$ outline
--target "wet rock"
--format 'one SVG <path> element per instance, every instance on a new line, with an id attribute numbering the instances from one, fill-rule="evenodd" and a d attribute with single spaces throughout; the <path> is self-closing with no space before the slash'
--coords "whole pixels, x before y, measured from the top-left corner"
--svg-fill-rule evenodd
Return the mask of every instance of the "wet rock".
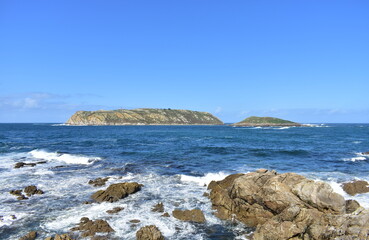
<path id="1" fill-rule="evenodd" d="M 41 190 L 39 188 L 38 190 L 36 186 L 32 185 L 31 186 L 27 186 L 24 190 L 24 192 L 28 195 L 26 196 L 31 196 L 37 194 L 41 194 L 45 193 Z"/>
<path id="2" fill-rule="evenodd" d="M 139 240 L 164 240 L 164 237 L 158 228 L 154 225 L 151 225 L 143 227 L 136 232 L 136 239 Z"/>
<path id="3" fill-rule="evenodd" d="M 356 181 L 345 183 L 342 186 L 343 190 L 347 193 L 353 196 L 357 194 L 365 193 L 369 192 L 369 183 L 365 181 L 359 180 L 357 181 Z"/>
<path id="4" fill-rule="evenodd" d="M 355 200 L 346 200 L 346 213 L 352 213 L 357 210 L 360 206 L 360 204 Z"/>
<path id="5" fill-rule="evenodd" d="M 153 206 L 154 207 L 150 210 L 153 212 L 164 212 L 164 206 L 162 202 L 159 203 Z"/>
<path id="6" fill-rule="evenodd" d="M 114 214 L 119 212 L 125 209 L 122 207 L 116 207 L 110 210 L 105 211 L 109 214 Z"/>
<path id="7" fill-rule="evenodd" d="M 343 197 L 333 192 L 332 188 L 326 183 L 313 181 L 299 175 L 292 173 L 278 174 L 274 171 L 260 171 L 241 175 L 231 175 L 221 181 L 209 183 L 210 199 L 218 217 L 230 220 L 237 219 L 249 227 L 256 227 L 252 240 L 282 240 L 286 239 L 301 240 L 336 239 L 346 240 L 351 239 L 368 239 L 369 231 L 369 211 L 361 207 L 355 201 L 345 201 Z"/>
<path id="8" fill-rule="evenodd" d="M 109 177 L 104 177 L 106 178 L 99 178 L 92 180 L 89 181 L 88 184 L 93 185 L 95 187 L 104 186 L 109 179 Z"/>
<path id="9" fill-rule="evenodd" d="M 369 152 L 364 152 L 361 154 L 365 155 L 369 155 Z"/>
<path id="10" fill-rule="evenodd" d="M 188 221 L 200 223 L 204 223 L 206 221 L 203 212 L 199 209 L 187 210 L 183 210 L 175 209 L 172 213 L 173 217 L 183 221 Z"/>
<path id="11" fill-rule="evenodd" d="M 169 213 L 167 212 L 166 212 L 160 216 L 164 217 L 170 217 Z"/>
<path id="12" fill-rule="evenodd" d="M 22 192 L 22 190 L 11 190 L 9 193 L 16 196 L 20 196 L 23 195 Z"/>
<path id="13" fill-rule="evenodd" d="M 76 240 L 73 238 L 68 234 L 60 234 L 62 235 L 57 234 L 53 237 L 48 237 L 44 240 Z"/>
<path id="14" fill-rule="evenodd" d="M 209 197 L 211 195 L 209 193 L 205 192 L 203 194 L 204 197 Z"/>
<path id="15" fill-rule="evenodd" d="M 143 185 L 136 182 L 127 182 L 123 183 L 111 184 L 106 190 L 102 190 L 98 191 L 91 196 L 91 198 L 98 202 L 102 202 L 104 201 L 111 202 L 115 202 L 121 199 L 126 197 L 130 194 L 132 194 L 140 190 Z"/>
<path id="16" fill-rule="evenodd" d="M 98 219 L 94 221 L 86 217 L 80 218 L 80 222 L 78 226 L 71 229 L 73 231 L 80 231 L 82 232 L 81 237 L 88 237 L 95 236 L 96 233 L 107 233 L 114 232 L 114 231 L 108 223 L 104 220 Z"/>
<path id="17" fill-rule="evenodd" d="M 18 197 L 17 196 L 17 200 L 26 200 L 30 198 L 25 197 L 23 194 L 21 195 Z"/>
<path id="18" fill-rule="evenodd" d="M 18 239 L 20 240 L 32 240 L 36 239 L 37 235 L 38 235 L 36 231 L 32 231 L 30 232 L 24 236 L 20 238 Z"/>
<path id="19" fill-rule="evenodd" d="M 134 219 L 129 221 L 131 223 L 137 224 L 136 223 L 142 222 L 138 219 Z"/>
<path id="20" fill-rule="evenodd" d="M 30 166 L 32 167 L 36 166 L 36 163 L 31 163 L 19 162 L 15 164 L 14 168 L 21 168 L 25 166 Z"/>

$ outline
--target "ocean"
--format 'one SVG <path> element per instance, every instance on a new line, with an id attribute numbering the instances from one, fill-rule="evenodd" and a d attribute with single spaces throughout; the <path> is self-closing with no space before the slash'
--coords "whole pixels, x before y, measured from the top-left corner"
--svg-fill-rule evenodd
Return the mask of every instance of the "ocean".
<path id="1" fill-rule="evenodd" d="M 115 231 L 113 236 L 119 239 L 135 239 L 136 231 L 146 225 L 156 225 L 167 239 L 247 239 L 247 235 L 252 231 L 241 224 L 222 221 L 213 216 L 210 201 L 203 193 L 208 191 L 206 185 L 212 180 L 220 180 L 232 173 L 246 173 L 261 168 L 273 169 L 280 173 L 294 172 L 312 179 L 326 182 L 347 199 L 355 199 L 364 207 L 369 208 L 369 194 L 362 194 L 352 197 L 343 192 L 341 184 L 350 180 L 359 179 L 369 181 L 369 156 L 361 153 L 369 151 L 369 124 L 313 124 L 308 127 L 265 127 L 197 126 L 65 126 L 61 124 L 0 124 L 0 239 L 17 239 L 32 230 L 38 231 L 44 237 L 57 233 L 65 233 L 78 224 L 81 217 L 106 220 Z M 107 188 L 111 183 L 135 181 L 144 185 L 140 191 L 114 203 L 100 203 L 84 204 L 95 191 Z M 174 209 L 188 209 L 199 208 L 205 213 L 206 224 L 199 224 L 179 221 L 172 217 L 161 217 L 162 213 L 152 212 L 151 208 L 159 202 L 163 202 L 165 211 L 171 214 Z M 45 193 L 33 196 L 26 200 L 19 200 L 8 192 L 15 189 L 22 189 L 30 185 L 35 185 Z M 94 187 L 87 182 L 98 177 L 110 177 L 105 187 Z M 33 167 L 13 168 L 17 162 L 37 163 L 41 161 L 47 162 Z M 125 210 L 111 216 L 106 211 L 119 206 Z M 129 222 L 138 218 L 139 223 Z"/>

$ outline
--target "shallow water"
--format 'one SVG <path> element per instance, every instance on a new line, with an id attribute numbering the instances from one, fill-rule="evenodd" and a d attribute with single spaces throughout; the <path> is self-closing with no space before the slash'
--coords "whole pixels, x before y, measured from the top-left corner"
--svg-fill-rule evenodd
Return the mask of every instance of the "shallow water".
<path id="1" fill-rule="evenodd" d="M 349 198 L 343 191 L 340 183 L 354 179 L 368 180 L 369 156 L 360 153 L 369 151 L 369 124 L 337 124 L 315 125 L 311 127 L 269 128 L 246 128 L 222 126 L 66 126 L 51 124 L 0 124 L 0 190 L 0 239 L 16 239 L 32 230 L 37 230 L 44 236 L 48 236 L 52 233 L 64 233 L 76 225 L 81 217 L 106 219 L 115 231 L 114 236 L 124 239 L 135 239 L 135 232 L 142 226 L 156 224 L 167 239 L 216 239 L 245 238 L 242 224 L 235 225 L 221 221 L 213 216 L 210 201 L 202 195 L 206 190 L 205 185 L 212 180 L 219 180 L 232 173 L 253 171 L 259 168 L 275 169 L 279 172 L 295 172 L 314 179 L 328 182 L 338 192 Z M 84 201 L 89 201 L 92 193 L 105 187 L 96 188 L 88 184 L 89 179 L 110 176 L 107 186 L 112 183 L 127 181 L 136 181 L 145 185 L 141 191 L 115 203 L 83 204 Z M 151 212 L 151 207 L 159 202 L 164 202 L 165 210 L 170 213 L 176 208 L 186 209 L 199 208 L 203 210 L 207 220 L 206 224 L 194 224 L 163 217 L 158 213 Z M 20 189 L 33 184 L 43 190 L 46 194 L 33 196 L 29 200 L 19 201 L 9 191 L 15 189 Z M 14 168 L 16 162 L 38 162 L 47 161 L 34 167 Z M 365 207 L 369 207 L 369 196 L 363 194 L 353 197 Z M 108 215 L 105 211 L 121 205 L 124 210 L 114 215 Z M 137 224 L 129 223 L 133 219 L 142 220 Z"/>

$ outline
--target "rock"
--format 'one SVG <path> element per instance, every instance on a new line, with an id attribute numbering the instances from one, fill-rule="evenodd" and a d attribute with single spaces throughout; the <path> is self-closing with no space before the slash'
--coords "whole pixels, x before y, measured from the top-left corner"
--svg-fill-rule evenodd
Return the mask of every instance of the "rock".
<path id="1" fill-rule="evenodd" d="M 203 194 L 204 197 L 209 197 L 211 195 L 209 193 L 205 192 Z"/>
<path id="2" fill-rule="evenodd" d="M 76 240 L 74 239 L 68 234 L 60 234 L 62 235 L 57 234 L 53 237 L 49 237 L 44 240 Z"/>
<path id="3" fill-rule="evenodd" d="M 26 200 L 30 198 L 25 197 L 23 194 L 21 195 L 18 197 L 17 196 L 17 200 Z"/>
<path id="4" fill-rule="evenodd" d="M 266 169 L 259 169 L 255 171 L 258 173 L 265 173 L 269 171 Z"/>
<path id="5" fill-rule="evenodd" d="M 82 217 L 78 226 L 71 229 L 73 231 L 80 231 L 82 232 L 81 236 L 84 237 L 95 236 L 96 233 L 107 233 L 114 232 L 114 231 L 108 223 L 104 220 L 98 219 L 94 221 L 86 217 Z"/>
<path id="6" fill-rule="evenodd" d="M 105 110 L 97 111 L 78 111 L 65 123 L 69 125 L 223 125 L 223 122 L 216 117 L 209 113 L 196 111 L 185 110 L 163 109 L 143 108 L 139 109 L 128 110 L 122 109 L 106 111 Z"/>
<path id="7" fill-rule="evenodd" d="M 22 196 L 23 194 L 22 195 L 22 190 L 11 190 L 9 193 L 16 196 Z"/>
<path id="8" fill-rule="evenodd" d="M 36 166 L 36 163 L 31 163 L 19 162 L 15 164 L 14 168 L 21 168 L 25 166 L 30 166 L 32 167 Z"/>
<path id="9" fill-rule="evenodd" d="M 164 206 L 162 202 L 159 203 L 154 206 L 153 207 L 151 210 L 153 212 L 164 212 Z"/>
<path id="10" fill-rule="evenodd" d="M 200 223 L 204 223 L 206 221 L 203 212 L 199 209 L 187 210 L 183 210 L 175 209 L 172 213 L 173 217 L 183 221 L 188 221 Z"/>
<path id="11" fill-rule="evenodd" d="M 355 200 L 346 200 L 346 213 L 352 213 L 357 210 L 360 206 L 360 204 Z"/>
<path id="12" fill-rule="evenodd" d="M 357 181 L 356 181 L 345 183 L 342 186 L 343 190 L 347 193 L 353 196 L 357 194 L 365 193 L 369 192 L 369 186 L 368 182 L 360 180 L 359 180 Z"/>
<path id="13" fill-rule="evenodd" d="M 104 177 L 106 178 L 99 178 L 92 180 L 91 180 L 87 183 L 90 184 L 94 186 L 95 187 L 104 186 L 109 179 L 109 177 Z"/>
<path id="14" fill-rule="evenodd" d="M 154 225 L 151 225 L 143 227 L 136 232 L 136 239 L 139 240 L 164 240 L 164 237 L 158 228 Z"/>
<path id="15" fill-rule="evenodd" d="M 119 212 L 125 209 L 122 207 L 116 207 L 110 210 L 105 211 L 109 214 L 114 214 Z"/>
<path id="16" fill-rule="evenodd" d="M 345 201 L 343 197 L 333 191 L 329 184 L 321 182 L 316 182 L 299 175 L 291 173 L 278 174 L 274 171 L 259 171 L 246 174 L 231 175 L 221 181 L 209 183 L 210 198 L 217 217 L 230 220 L 237 219 L 249 227 L 256 227 L 252 240 L 282 240 L 286 239 L 301 240 L 336 239 L 346 240 L 353 239 L 368 239 L 369 233 L 369 210 L 362 209 L 356 201 Z"/>
<path id="17" fill-rule="evenodd" d="M 37 235 L 38 235 L 36 231 L 32 231 L 30 232 L 24 236 L 19 239 L 20 240 L 32 240 L 36 239 Z"/>
<path id="18" fill-rule="evenodd" d="M 41 190 L 39 188 L 38 190 L 36 186 L 32 185 L 31 186 L 27 186 L 24 190 L 24 191 L 27 195 L 28 196 L 34 195 L 37 194 L 41 194 L 45 193 Z"/>
<path id="19" fill-rule="evenodd" d="M 365 155 L 369 155 L 369 152 L 364 152 L 361 154 Z"/>
<path id="20" fill-rule="evenodd" d="M 166 212 L 160 216 L 164 217 L 170 217 L 169 213 L 167 212 Z"/>
<path id="21" fill-rule="evenodd" d="M 128 222 L 133 223 L 135 224 L 141 222 L 139 219 L 133 219 Z"/>
<path id="22" fill-rule="evenodd" d="M 140 190 L 143 185 L 136 182 L 127 182 L 123 183 L 111 184 L 106 190 L 102 190 L 98 191 L 91 196 L 91 198 L 98 202 L 102 202 L 104 201 L 111 202 L 115 202 L 126 197 L 130 194 L 132 194 Z"/>

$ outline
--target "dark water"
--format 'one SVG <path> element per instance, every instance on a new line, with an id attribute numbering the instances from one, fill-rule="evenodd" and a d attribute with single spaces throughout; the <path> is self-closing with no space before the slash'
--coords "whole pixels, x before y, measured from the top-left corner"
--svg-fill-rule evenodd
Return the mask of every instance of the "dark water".
<path id="1" fill-rule="evenodd" d="M 0 239 L 14 239 L 32 229 L 40 231 L 44 234 L 65 232 L 72 227 L 84 216 L 107 219 L 116 231 L 115 236 L 121 239 L 134 239 L 135 231 L 145 225 L 156 224 L 168 239 L 188 239 L 188 235 L 195 239 L 222 239 L 243 238 L 242 226 L 230 226 L 212 216 L 209 201 L 201 195 L 207 189 L 203 185 L 214 179 L 220 179 L 230 173 L 252 171 L 259 168 L 275 169 L 280 172 L 296 172 L 312 178 L 329 182 L 337 191 L 341 191 L 339 183 L 355 178 L 368 179 L 369 157 L 360 153 L 369 151 L 369 124 L 328 124 L 309 127 L 275 128 L 238 128 L 226 126 L 85 126 L 78 127 L 62 126 L 50 124 L 0 124 L 0 166 L 1 180 L 0 215 L 4 217 L 0 221 Z M 142 191 L 123 200 L 116 204 L 99 204 L 85 205 L 81 204 L 97 189 L 87 184 L 88 180 L 105 176 L 111 177 L 108 183 L 127 181 L 136 181 L 146 184 Z M 163 201 L 168 213 L 177 208 L 201 208 L 205 213 L 207 224 L 199 226 L 195 224 L 179 222 L 173 218 L 164 219 L 157 214 L 150 211 L 151 207 L 159 201 Z M 34 183 L 46 193 L 21 202 L 7 192 L 13 189 L 19 189 Z M 19 169 L 12 168 L 16 162 L 35 162 L 44 160 L 48 163 Z M 126 209 L 116 216 L 109 216 L 104 212 L 114 206 L 124 205 Z M 358 196 L 357 200 L 367 207 L 369 201 L 365 196 Z M 134 226 L 128 222 L 132 219 L 140 219 L 141 223 Z M 12 215 L 16 215 L 17 219 L 10 219 Z"/>

